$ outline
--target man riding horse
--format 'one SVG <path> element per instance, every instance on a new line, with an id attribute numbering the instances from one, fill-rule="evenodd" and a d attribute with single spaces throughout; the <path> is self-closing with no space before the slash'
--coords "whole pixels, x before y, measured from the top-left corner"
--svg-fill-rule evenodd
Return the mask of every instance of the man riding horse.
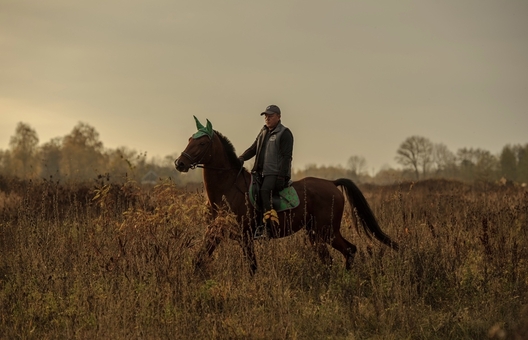
<path id="1" fill-rule="evenodd" d="M 257 264 L 253 241 L 255 226 L 253 217 L 258 209 L 252 204 L 248 204 L 248 198 L 252 202 L 254 186 L 248 184 L 254 181 L 255 177 L 242 167 L 233 145 L 227 138 L 213 128 L 210 120 L 205 127 L 194 116 L 198 131 L 189 138 L 188 146 L 174 162 L 177 171 L 186 172 L 197 167 L 203 168 L 203 180 L 211 215 L 211 221 L 204 235 L 204 242 L 196 257 L 195 268 L 201 268 L 206 261 L 210 260 L 214 251 L 226 236 L 240 242 L 244 254 L 249 261 L 251 275 L 257 271 Z M 326 244 L 339 251 L 345 258 L 346 270 L 350 269 L 357 251 L 357 247 L 344 238 L 340 231 L 346 201 L 350 205 L 352 225 L 363 227 L 367 234 L 395 250 L 399 247 L 380 227 L 366 199 L 360 190 L 351 180 L 344 178 L 333 180 L 311 177 L 305 177 L 290 184 L 272 199 L 279 201 L 273 204 L 279 213 L 273 213 L 271 204 L 267 203 L 266 224 L 275 223 L 274 217 L 278 217 L 278 225 L 271 230 L 270 238 L 280 238 L 289 236 L 301 230 L 306 230 L 310 243 L 323 262 L 330 264 L 332 260 Z M 258 155 L 274 162 L 271 169 L 276 171 L 268 173 L 263 159 L 262 164 L 257 160 L 255 169 L 261 171 L 261 176 L 276 176 L 269 192 L 264 198 L 268 198 L 277 185 L 283 188 L 290 175 L 292 137 L 291 132 L 284 127 L 278 130 L 280 119 L 280 109 L 269 106 L 265 113 L 278 114 L 267 119 L 265 129 L 254 143 L 254 151 L 247 151 L 243 157 L 252 157 Z M 221 209 L 229 209 L 236 217 L 236 224 L 231 226 L 216 220 Z M 285 140 L 290 147 L 288 152 L 281 153 L 284 147 Z M 272 152 L 276 152 L 275 158 L 267 156 Z M 228 232 L 233 226 L 239 232 Z M 276 124 L 274 129 L 268 128 L 268 122 L 270 126 Z M 285 176 L 282 182 L 279 176 Z"/>
<path id="2" fill-rule="evenodd" d="M 278 225 L 279 221 L 277 213 L 272 205 L 272 195 L 277 194 L 287 185 L 291 177 L 291 165 L 294 139 L 290 129 L 284 126 L 281 121 L 281 111 L 279 107 L 275 105 L 270 105 L 260 114 L 265 116 L 265 124 L 260 131 L 252 145 L 239 157 L 241 164 L 255 156 L 255 162 L 252 171 L 260 183 L 260 205 L 261 211 L 257 220 L 258 226 L 255 233 L 254 238 L 268 237 L 273 227 Z"/>

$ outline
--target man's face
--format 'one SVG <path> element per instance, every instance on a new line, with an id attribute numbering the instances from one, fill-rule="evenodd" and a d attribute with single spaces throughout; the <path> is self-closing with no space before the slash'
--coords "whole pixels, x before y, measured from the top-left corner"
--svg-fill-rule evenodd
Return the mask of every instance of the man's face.
<path id="1" fill-rule="evenodd" d="M 273 114 L 265 114 L 265 124 L 268 128 L 269 129 L 274 129 L 277 125 L 280 119 L 280 115 L 275 113 Z"/>

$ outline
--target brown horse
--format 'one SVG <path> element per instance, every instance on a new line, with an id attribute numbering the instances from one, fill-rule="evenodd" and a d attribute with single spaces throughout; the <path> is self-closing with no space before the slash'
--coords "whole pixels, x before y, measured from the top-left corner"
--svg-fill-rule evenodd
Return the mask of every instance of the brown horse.
<path id="1" fill-rule="evenodd" d="M 241 166 L 231 142 L 219 132 L 213 129 L 208 119 L 206 128 L 195 118 L 198 130 L 190 139 L 187 146 L 179 158 L 175 160 L 175 166 L 178 171 L 185 172 L 196 167 L 203 168 L 204 184 L 210 207 L 213 222 L 209 226 L 206 232 L 203 246 L 198 255 L 196 265 L 199 266 L 210 257 L 226 233 L 217 228 L 226 228 L 220 223 L 213 223 L 222 209 L 227 209 L 235 214 L 238 226 L 234 226 L 238 232 L 229 232 L 229 236 L 240 241 L 245 255 L 249 261 L 251 273 L 255 273 L 257 266 L 252 236 L 256 225 L 256 212 L 248 199 L 248 190 L 252 175 Z M 329 244 L 345 256 L 346 269 L 350 269 L 357 248 L 341 235 L 340 230 L 345 201 L 345 197 L 338 187 L 342 187 L 347 196 L 353 212 L 352 217 L 357 224 L 357 218 L 369 236 L 373 236 L 385 245 L 397 250 L 399 245 L 382 231 L 365 198 L 359 189 L 351 180 L 343 178 L 332 181 L 319 178 L 308 177 L 291 183 L 299 195 L 300 203 L 296 208 L 279 212 L 280 225 L 272 231 L 271 239 L 285 237 L 305 228 L 311 243 L 323 261 L 328 263 L 330 255 L 325 243 Z"/>

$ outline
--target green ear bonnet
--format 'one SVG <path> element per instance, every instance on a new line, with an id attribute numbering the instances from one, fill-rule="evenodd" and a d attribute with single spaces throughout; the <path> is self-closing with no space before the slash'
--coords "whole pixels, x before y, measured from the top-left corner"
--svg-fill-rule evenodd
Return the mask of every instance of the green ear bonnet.
<path id="1" fill-rule="evenodd" d="M 207 136 L 211 139 L 212 139 L 214 132 L 212 126 L 212 125 L 208 119 L 207 118 L 207 122 L 206 127 L 203 126 L 198 119 L 194 116 L 193 116 L 195 120 L 198 131 L 192 136 L 193 139 L 197 139 L 203 136 Z"/>

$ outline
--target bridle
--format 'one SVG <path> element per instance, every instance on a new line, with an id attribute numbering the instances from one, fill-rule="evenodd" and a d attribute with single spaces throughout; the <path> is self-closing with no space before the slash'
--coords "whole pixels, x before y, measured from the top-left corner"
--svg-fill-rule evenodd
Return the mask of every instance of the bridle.
<path id="1" fill-rule="evenodd" d="M 185 152 L 182 152 L 181 155 L 182 156 L 186 157 L 191 163 L 189 167 L 191 169 L 199 168 L 215 170 L 220 171 L 232 170 L 234 168 L 227 167 L 229 168 L 220 168 L 207 166 L 207 168 L 202 162 L 207 153 L 212 146 L 213 142 L 213 139 L 214 133 L 213 136 L 209 137 L 209 142 L 204 150 L 196 158 L 198 158 L 198 161 L 195 161 L 195 158 Z M 235 179 L 235 183 L 238 178 L 242 172 L 244 168 L 244 167 L 241 166 L 237 175 Z M 239 188 L 237 187 L 238 190 L 242 192 Z"/>
<path id="2" fill-rule="evenodd" d="M 212 137 L 209 137 L 209 142 L 207 146 L 197 158 L 198 158 L 197 162 L 192 156 L 185 152 L 181 152 L 183 153 L 181 155 L 186 157 L 191 163 L 189 167 L 191 169 L 195 169 L 196 167 L 201 168 L 205 168 L 205 167 L 202 162 L 206 154 L 212 146 L 213 141 Z"/>

